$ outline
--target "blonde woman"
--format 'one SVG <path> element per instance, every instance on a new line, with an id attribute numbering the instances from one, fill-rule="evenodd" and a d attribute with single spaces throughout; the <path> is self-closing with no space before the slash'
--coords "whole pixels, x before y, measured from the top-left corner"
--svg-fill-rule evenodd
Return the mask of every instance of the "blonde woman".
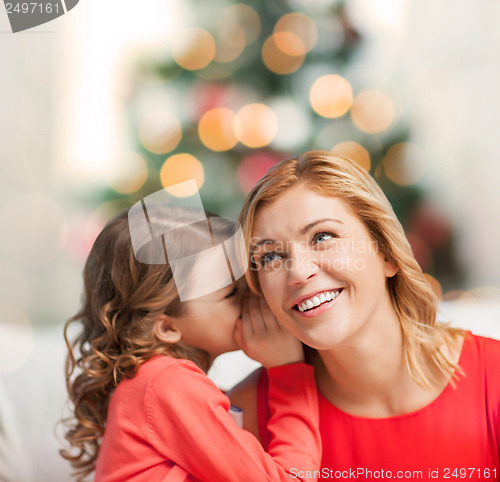
<path id="1" fill-rule="evenodd" d="M 500 429 L 500 342 L 476 336 L 436 321 L 436 299 L 413 255 L 402 228 L 384 194 L 368 173 L 348 159 L 327 152 L 313 151 L 276 165 L 260 180 L 247 197 L 241 215 L 250 255 L 249 284 L 254 291 L 263 295 L 279 322 L 312 350 L 308 350 L 308 361 L 314 367 L 319 394 L 320 422 L 323 444 L 322 469 L 315 473 L 330 479 L 414 478 L 420 480 L 463 478 L 472 480 L 499 479 Z M 234 389 L 231 395 L 234 404 L 244 409 L 244 425 L 268 445 L 267 371 L 261 370 Z"/>

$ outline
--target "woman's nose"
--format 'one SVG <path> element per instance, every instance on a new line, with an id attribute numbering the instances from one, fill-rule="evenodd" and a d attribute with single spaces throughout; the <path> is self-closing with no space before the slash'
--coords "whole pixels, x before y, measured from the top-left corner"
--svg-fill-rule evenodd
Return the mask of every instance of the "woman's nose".
<path id="1" fill-rule="evenodd" d="M 303 283 L 314 277 L 318 272 L 319 266 L 315 257 L 307 253 L 294 253 L 294 255 L 289 257 L 286 261 L 287 276 L 287 280 L 290 285 L 294 285 Z"/>

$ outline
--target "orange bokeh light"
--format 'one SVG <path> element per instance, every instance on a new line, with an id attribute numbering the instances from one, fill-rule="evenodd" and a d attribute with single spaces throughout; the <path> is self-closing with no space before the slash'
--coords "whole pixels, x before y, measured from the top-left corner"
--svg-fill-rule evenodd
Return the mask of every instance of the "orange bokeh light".
<path id="1" fill-rule="evenodd" d="M 186 197 L 194 194 L 200 189 L 204 182 L 205 178 L 203 166 L 200 161 L 190 154 L 186 153 L 181 153 L 170 156 L 163 165 L 160 171 L 160 179 L 163 186 L 173 195 L 177 197 Z M 170 187 L 193 179 L 196 181 L 195 186 Z"/>
<path id="2" fill-rule="evenodd" d="M 317 28 L 315 23 L 311 18 L 304 14 L 299 12 L 294 12 L 285 15 L 279 19 L 275 26 L 274 30 L 275 34 L 289 34 L 287 35 L 276 35 L 275 40 L 276 44 L 280 50 L 289 55 L 303 55 L 310 51 L 316 43 L 318 38 Z"/>
<path id="3" fill-rule="evenodd" d="M 252 148 L 259 148 L 267 145 L 273 140 L 277 133 L 278 128 L 278 124 L 276 116 L 272 110 L 266 105 L 257 103 L 247 105 L 240 109 L 235 118 L 235 132 L 240 142 L 245 145 Z"/>
<path id="4" fill-rule="evenodd" d="M 226 108 L 215 108 L 206 112 L 202 117 L 199 123 L 198 129 L 200 138 L 205 146 L 214 151 L 225 151 L 234 147 L 237 143 L 238 139 L 235 133 L 234 124 L 235 116 L 234 112 Z"/>
<path id="5" fill-rule="evenodd" d="M 355 97 L 351 110 L 351 115 L 353 123 L 362 131 L 369 134 L 377 134 L 383 132 L 389 128 L 395 119 L 395 107 L 391 97 L 382 91 L 374 90 L 367 90 L 360 93 Z"/>
<path id="6" fill-rule="evenodd" d="M 182 30 L 174 39 L 173 48 L 173 55 L 176 62 L 182 67 L 188 70 L 198 70 L 207 66 L 214 59 L 216 52 L 215 43 L 212 35 L 205 30 L 197 27 Z"/>
<path id="7" fill-rule="evenodd" d="M 427 163 L 425 155 L 422 149 L 414 143 L 406 142 L 393 145 L 387 152 L 383 160 L 384 171 L 389 179 L 396 184 L 401 185 L 409 185 L 414 184 L 420 180 L 426 172 L 427 168 Z"/>
<path id="8" fill-rule="evenodd" d="M 342 155 L 351 159 L 367 171 L 369 171 L 371 166 L 371 162 L 370 155 L 367 149 L 358 143 L 353 141 L 345 141 L 347 142 L 342 142 L 336 145 L 332 148 L 332 152 Z"/>
<path id="9" fill-rule="evenodd" d="M 300 68 L 304 61 L 304 54 L 296 55 L 290 55 L 282 50 L 279 46 L 280 43 L 284 45 L 293 38 L 295 39 L 293 43 L 296 49 L 301 42 L 297 36 L 289 32 L 280 32 L 272 35 L 266 40 L 262 48 L 262 55 L 263 61 L 267 68 L 273 72 L 282 75 L 293 73 Z"/>
<path id="10" fill-rule="evenodd" d="M 327 118 L 334 118 L 342 116 L 348 111 L 352 104 L 353 98 L 353 94 L 351 86 L 347 80 L 340 76 L 336 75 L 324 75 L 315 80 L 311 88 L 309 94 L 310 103 L 314 111 L 320 115 Z"/>

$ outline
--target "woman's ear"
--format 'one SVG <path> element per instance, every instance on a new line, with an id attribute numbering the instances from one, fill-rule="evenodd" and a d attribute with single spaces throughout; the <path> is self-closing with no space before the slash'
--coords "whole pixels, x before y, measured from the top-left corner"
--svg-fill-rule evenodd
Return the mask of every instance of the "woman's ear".
<path id="1" fill-rule="evenodd" d="M 161 341 L 166 343 L 173 344 L 177 343 L 182 339 L 182 334 L 179 328 L 175 319 L 167 315 L 163 314 L 159 315 L 155 322 L 154 329 L 155 336 Z"/>
<path id="2" fill-rule="evenodd" d="M 384 273 L 386 278 L 390 278 L 394 276 L 399 270 L 398 266 L 397 265 L 394 261 L 390 261 L 386 260 L 385 262 L 384 269 Z"/>

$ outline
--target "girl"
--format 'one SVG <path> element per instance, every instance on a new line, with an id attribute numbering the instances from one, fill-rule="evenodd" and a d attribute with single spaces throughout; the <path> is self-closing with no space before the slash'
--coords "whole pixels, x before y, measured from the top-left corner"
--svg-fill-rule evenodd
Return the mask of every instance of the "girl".
<path id="1" fill-rule="evenodd" d="M 384 194 L 368 173 L 349 160 L 329 152 L 314 151 L 280 163 L 270 169 L 249 194 L 242 209 L 241 218 L 251 255 L 248 282 L 253 291 L 262 293 L 281 324 L 312 348 L 308 361 L 315 367 L 320 406 L 320 427 L 323 443 L 322 476 L 342 478 L 413 478 L 421 480 L 464 478 L 471 480 L 499 479 L 500 431 L 500 342 L 470 334 L 436 321 L 436 299 L 412 253 L 401 226 Z M 267 378 L 265 369 L 233 391 L 233 404 L 244 408 L 246 427 L 260 435 L 265 447 L 270 439 L 266 424 L 269 417 Z"/>
<path id="2" fill-rule="evenodd" d="M 242 285 L 237 283 L 189 301 L 180 302 L 170 263 L 164 258 L 151 265 L 137 260 L 158 256 L 163 237 L 157 237 L 142 246 L 140 255 L 134 254 L 127 214 L 125 210 L 109 222 L 95 241 L 85 266 L 83 307 L 65 326 L 65 336 L 69 351 L 66 367 L 66 381 L 75 416 L 65 436 L 78 452 L 63 451 L 62 455 L 71 462 L 81 480 L 95 470 L 95 481 L 238 481 L 289 480 L 291 473 L 317 468 L 320 458 L 320 441 L 317 423 L 317 399 L 312 368 L 302 363 L 303 353 L 300 343 L 278 324 L 263 303 L 256 298 L 246 297 L 241 311 Z M 238 427 L 229 414 L 229 400 L 205 374 L 214 358 L 222 353 L 238 349 L 238 343 L 269 370 L 271 418 L 269 428 L 273 434 L 267 454 L 254 436 Z M 180 246 L 184 253 L 198 251 L 205 231 L 188 209 L 157 206 L 148 210 L 149 220 L 144 233 L 133 232 L 134 239 L 147 239 L 149 232 L 169 233 L 170 246 Z M 234 226 L 227 223 L 212 223 L 211 239 L 229 237 Z M 81 331 L 73 343 L 68 342 L 70 325 L 76 321 L 81 322 Z M 185 272 L 187 279 L 195 280 L 198 274 Z M 169 260 L 176 256 L 168 251 Z"/>

